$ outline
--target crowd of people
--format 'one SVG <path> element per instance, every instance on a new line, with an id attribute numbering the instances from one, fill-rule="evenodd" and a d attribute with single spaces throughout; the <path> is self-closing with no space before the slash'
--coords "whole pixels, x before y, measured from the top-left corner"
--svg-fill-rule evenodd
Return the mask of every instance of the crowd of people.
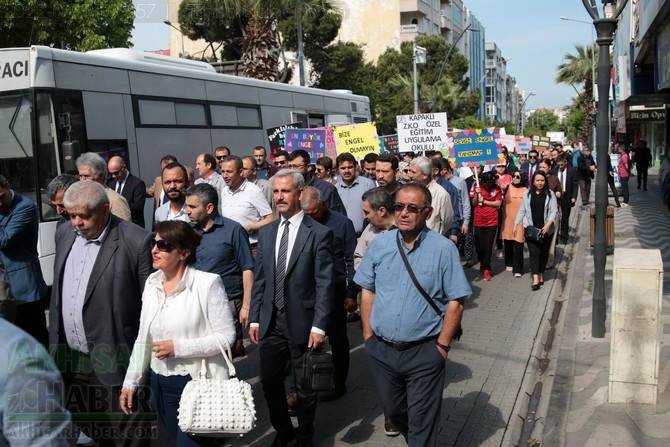
<path id="1" fill-rule="evenodd" d="M 525 275 L 523 247 L 527 246 L 532 291 L 544 285 L 544 271 L 553 265 L 554 245 L 569 243 L 569 215 L 578 203 L 587 207 L 596 164 L 588 148 L 571 155 L 557 145 L 540 153 L 534 148 L 521 158 L 505 149 L 497 164 L 457 168 L 439 153 L 369 154 L 360 161 L 346 153 L 313 161 L 305 150 L 275 152 L 270 161 L 264 146 L 253 147 L 250 155 L 239 157 L 223 145 L 196 157 L 194 170 L 170 154 L 158 160 L 162 172 L 149 187 L 129 170 L 124 158 L 115 156 L 106 161 L 97 153 L 84 153 L 76 159 L 77 174 L 59 174 L 47 187 L 57 221 L 53 282 L 49 298 L 37 254 L 38 218 L 36 205 L 12 190 L 8 181 L 0 175 L 0 312 L 11 323 L 5 353 L 10 356 L 16 343 L 31 344 L 30 353 L 45 365 L 42 378 L 56 385 L 41 397 L 60 419 L 12 431 L 20 436 L 35 435 L 34 445 L 65 445 L 73 439 L 105 445 L 148 445 L 152 435 L 149 414 L 154 414 L 177 446 L 212 445 L 212 439 L 187 435 L 177 426 L 178 401 L 187 382 L 195 377 L 204 358 L 213 377 L 227 377 L 218 342 L 229 344 L 234 358 L 245 357 L 244 331 L 258 348 L 260 381 L 275 435 L 273 446 L 313 446 L 315 413 L 319 400 L 334 400 L 347 393 L 350 345 L 346 322 L 360 320 L 369 364 L 384 407 L 385 434 L 404 437 L 410 446 L 436 446 L 446 362 L 453 338 L 458 337 L 465 300 L 472 292 L 463 270 L 479 263 L 480 279 L 491 281 L 494 253 L 516 279 Z M 328 338 L 335 367 L 335 388 L 319 393 L 302 387 L 302 356 L 309 350 L 323 348 Z M 628 205 L 628 181 L 632 161 L 621 146 L 618 166 L 623 206 Z M 635 156 L 639 187 L 647 188 L 644 150 Z M 670 181 L 670 151 L 662 164 L 664 191 Z M 153 203 L 152 222 L 145 222 L 145 201 Z M 43 311 L 49 301 L 48 327 Z"/>

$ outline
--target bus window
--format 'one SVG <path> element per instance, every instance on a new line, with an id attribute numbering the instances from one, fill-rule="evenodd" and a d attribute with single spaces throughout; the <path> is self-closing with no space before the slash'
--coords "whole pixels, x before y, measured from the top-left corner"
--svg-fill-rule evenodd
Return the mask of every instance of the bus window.
<path id="1" fill-rule="evenodd" d="M 46 93 L 41 93 L 37 92 L 35 96 L 35 117 L 37 136 L 36 134 L 38 170 L 38 188 L 41 191 L 38 204 L 41 208 L 42 221 L 56 220 L 59 217 L 51 206 L 51 203 L 46 189 L 49 182 L 60 173 L 60 162 L 56 142 L 56 123 L 51 96 Z"/>
<path id="2" fill-rule="evenodd" d="M 33 160 L 33 147 L 31 119 L 31 101 L 29 93 L 16 93 L 0 97 L 0 173 L 6 177 L 13 190 L 38 203 L 38 201 Z"/>

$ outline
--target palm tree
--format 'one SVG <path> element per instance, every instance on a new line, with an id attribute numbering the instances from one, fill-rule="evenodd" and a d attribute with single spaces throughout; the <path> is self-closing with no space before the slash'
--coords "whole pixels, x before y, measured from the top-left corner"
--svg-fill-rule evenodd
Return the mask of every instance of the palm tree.
<path id="1" fill-rule="evenodd" d="M 569 54 L 564 55 L 564 62 L 557 67 L 557 75 L 555 81 L 561 83 L 572 85 L 584 83 L 583 88 L 582 103 L 585 116 L 590 116 L 593 110 L 593 86 L 596 79 L 593 78 L 593 68 L 598 58 L 598 47 L 595 43 L 590 46 L 575 45 L 576 54 Z M 589 137 L 592 127 L 589 119 L 585 119 L 582 130 L 584 141 L 592 141 Z"/>
<path id="2" fill-rule="evenodd" d="M 330 0 L 188 0 L 189 6 L 184 8 L 184 16 L 188 9 L 194 10 L 196 4 L 203 23 L 209 23 L 213 27 L 232 28 L 234 24 L 244 24 L 242 28 L 242 35 L 240 39 L 241 57 L 244 64 L 244 75 L 252 78 L 276 81 L 280 79 L 279 66 L 280 44 L 276 27 L 278 20 L 290 16 L 299 16 L 308 19 L 316 15 L 319 11 L 335 9 Z M 180 18 L 183 12 L 180 6 Z M 196 37 L 202 37 L 193 32 Z"/>

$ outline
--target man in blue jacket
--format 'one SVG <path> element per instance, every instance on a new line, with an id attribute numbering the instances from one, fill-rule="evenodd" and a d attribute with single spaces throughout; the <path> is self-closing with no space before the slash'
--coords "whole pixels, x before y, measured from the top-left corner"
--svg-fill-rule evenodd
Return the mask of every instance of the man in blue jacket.
<path id="1" fill-rule="evenodd" d="M 17 305 L 16 312 L 15 324 L 30 334 L 45 346 L 48 340 L 44 303 L 47 287 L 42 275 L 37 249 L 38 234 L 39 228 L 37 207 L 33 202 L 13 191 L 8 181 L 4 176 L 0 175 L 0 261 L 4 268 L 6 285 L 9 286 L 11 296 Z"/>

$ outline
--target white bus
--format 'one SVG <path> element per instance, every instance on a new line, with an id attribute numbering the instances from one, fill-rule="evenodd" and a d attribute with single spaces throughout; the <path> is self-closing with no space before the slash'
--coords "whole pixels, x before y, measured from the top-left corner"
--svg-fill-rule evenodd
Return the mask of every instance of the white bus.
<path id="1" fill-rule="evenodd" d="M 174 154 L 183 164 L 194 165 L 197 154 L 225 144 L 237 155 L 250 155 L 254 146 L 262 145 L 268 148 L 266 129 L 300 121 L 307 127 L 320 127 L 334 124 L 370 122 L 369 98 L 340 91 L 328 91 L 217 74 L 210 64 L 123 49 L 98 50 L 82 53 L 35 46 L 28 48 L 0 49 L 0 173 L 8 178 L 14 190 L 37 202 L 40 213 L 39 251 L 45 280 L 51 285 L 53 277 L 54 235 L 57 217 L 50 206 L 45 187 L 57 174 L 75 171 L 74 162 L 79 153 L 94 151 L 107 158 L 118 154 L 125 159 L 131 172 L 150 185 L 159 173 L 159 160 L 163 155 Z M 151 223 L 151 200 L 144 211 Z"/>

